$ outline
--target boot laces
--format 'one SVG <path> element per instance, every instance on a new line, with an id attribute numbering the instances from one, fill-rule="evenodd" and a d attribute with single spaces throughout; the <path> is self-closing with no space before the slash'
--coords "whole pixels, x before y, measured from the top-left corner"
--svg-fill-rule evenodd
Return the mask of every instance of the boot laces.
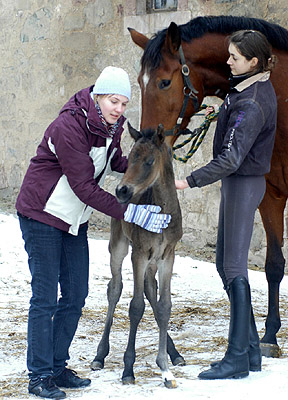
<path id="1" fill-rule="evenodd" d="M 56 386 L 52 376 L 48 376 L 48 377 L 42 379 L 42 381 L 45 386 L 47 390 L 51 390 L 56 388 Z"/>
<path id="2" fill-rule="evenodd" d="M 63 372 L 62 373 L 64 377 L 67 377 L 72 375 L 77 377 L 77 375 L 76 371 L 75 371 L 71 369 L 65 368 Z"/>

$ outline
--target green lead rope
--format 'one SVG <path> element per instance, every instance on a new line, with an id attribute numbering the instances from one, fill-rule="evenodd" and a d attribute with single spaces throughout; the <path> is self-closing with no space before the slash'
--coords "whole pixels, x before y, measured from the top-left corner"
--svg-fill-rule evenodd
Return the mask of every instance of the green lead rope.
<path id="1" fill-rule="evenodd" d="M 177 145 L 173 147 L 173 158 L 179 161 L 186 163 L 192 156 L 197 150 L 202 142 L 209 128 L 212 121 L 218 116 L 220 109 L 217 112 L 213 112 L 206 116 L 204 121 L 200 126 L 199 128 L 195 128 L 191 133 L 189 138 L 188 138 L 180 144 Z M 192 141 L 192 143 L 189 151 L 186 156 L 182 157 L 180 157 L 175 154 L 175 150 L 179 149 L 183 147 L 191 141 Z M 200 110 L 206 109 L 208 107 L 205 103 L 200 106 Z"/>

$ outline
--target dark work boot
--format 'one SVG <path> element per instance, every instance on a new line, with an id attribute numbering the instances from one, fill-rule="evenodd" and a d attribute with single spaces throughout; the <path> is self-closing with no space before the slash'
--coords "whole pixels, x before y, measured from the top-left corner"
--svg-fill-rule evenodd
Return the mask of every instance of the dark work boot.
<path id="1" fill-rule="evenodd" d="M 250 335 L 249 344 L 249 349 L 248 353 L 249 361 L 249 370 L 252 371 L 261 371 L 262 363 L 262 356 L 261 352 L 259 336 L 258 334 L 253 312 L 252 307 L 251 308 L 250 326 L 249 337 Z M 220 361 L 215 361 L 210 364 L 211 368 L 217 365 Z"/>
<path id="2" fill-rule="evenodd" d="M 83 379 L 77 376 L 77 373 L 71 369 L 65 368 L 60 374 L 56 375 L 54 375 L 53 379 L 56 385 L 60 387 L 71 388 L 82 388 L 87 386 L 91 384 L 91 380 L 89 379 Z"/>
<path id="3" fill-rule="evenodd" d="M 213 367 L 208 370 L 201 372 L 198 377 L 201 379 L 211 380 L 218 379 L 243 378 L 249 375 L 249 359 L 248 355 L 249 343 L 250 319 L 251 313 L 251 301 L 250 288 L 247 279 L 241 276 L 237 276 L 229 286 L 230 310 L 230 321 L 228 343 L 228 348 L 223 359 Z"/>

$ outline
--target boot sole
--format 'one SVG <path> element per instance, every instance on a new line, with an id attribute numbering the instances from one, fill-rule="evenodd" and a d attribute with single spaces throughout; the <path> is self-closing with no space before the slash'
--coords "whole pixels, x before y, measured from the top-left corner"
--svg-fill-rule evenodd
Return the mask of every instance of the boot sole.
<path id="1" fill-rule="evenodd" d="M 231 378 L 226 378 L 229 379 L 241 379 L 247 377 L 249 374 L 249 372 L 242 372 L 244 373 L 233 374 L 235 375 L 231 376 Z"/>
<path id="2" fill-rule="evenodd" d="M 61 393 L 63 394 L 58 394 L 52 395 L 48 393 L 47 394 L 43 394 L 43 391 L 34 391 L 29 389 L 28 392 L 33 395 L 41 398 L 52 399 L 56 400 L 61 399 L 67 398 L 66 397 L 66 393 L 64 392 Z M 54 397 L 51 397 L 52 396 Z"/>

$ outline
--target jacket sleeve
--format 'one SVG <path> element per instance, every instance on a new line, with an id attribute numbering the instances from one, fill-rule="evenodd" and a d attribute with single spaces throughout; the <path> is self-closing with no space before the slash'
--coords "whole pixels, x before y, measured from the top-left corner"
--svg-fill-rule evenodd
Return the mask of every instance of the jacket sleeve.
<path id="1" fill-rule="evenodd" d="M 120 145 L 120 143 L 118 143 L 117 148 L 117 150 L 111 161 L 111 167 L 112 171 L 115 171 L 119 173 L 125 173 L 126 170 L 128 165 L 128 161 L 126 157 L 122 155 L 122 151 Z"/>
<path id="2" fill-rule="evenodd" d="M 254 143 L 262 129 L 265 122 L 265 118 L 261 106 L 253 100 L 242 100 L 235 104 L 234 108 L 230 115 L 227 126 L 226 132 L 223 132 L 224 137 L 221 152 L 205 166 L 194 171 L 186 178 L 190 187 L 201 187 L 215 182 L 237 171 L 241 165 Z"/>
<path id="3" fill-rule="evenodd" d="M 97 183 L 94 178 L 94 164 L 89 154 L 90 148 L 85 133 L 81 127 L 69 113 L 63 113 L 61 118 L 63 118 L 61 125 L 56 122 L 50 131 L 51 140 L 54 147 L 55 153 L 64 175 L 66 176 L 71 188 L 80 200 L 87 205 L 116 219 L 123 219 L 127 205 L 122 205 L 117 201 L 116 197 L 102 189 Z"/>

